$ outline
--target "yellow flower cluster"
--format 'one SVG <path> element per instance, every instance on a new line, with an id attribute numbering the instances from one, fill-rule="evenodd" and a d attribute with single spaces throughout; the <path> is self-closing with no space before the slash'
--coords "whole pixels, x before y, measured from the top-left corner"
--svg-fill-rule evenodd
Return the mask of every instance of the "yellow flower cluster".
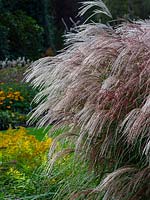
<path id="1" fill-rule="evenodd" d="M 50 138 L 45 139 L 47 140 L 41 141 L 37 140 L 34 135 L 29 135 L 27 131 L 24 127 L 20 127 L 18 130 L 10 129 L 8 129 L 6 133 L 4 133 L 0 132 L 0 137 L 2 142 L 0 144 L 0 149 L 2 152 L 2 161 L 7 162 L 14 160 L 18 164 L 24 165 L 28 168 L 33 168 L 45 161 L 46 157 L 45 156 L 52 142 L 52 139 Z"/>
<path id="2" fill-rule="evenodd" d="M 23 174 L 18 170 L 13 167 L 10 167 L 6 174 L 14 177 L 15 179 L 19 180 L 23 179 L 21 180 L 25 181 L 25 177 L 24 174 Z"/>
<path id="3" fill-rule="evenodd" d="M 6 92 L 2 90 L 0 90 L 0 105 L 3 105 L 5 102 L 6 101 L 10 104 L 8 105 L 7 106 L 8 109 L 11 108 L 11 104 L 13 104 L 13 101 L 23 101 L 24 99 L 24 98 L 19 91 L 13 91 L 12 88 L 8 88 L 10 89 Z"/>

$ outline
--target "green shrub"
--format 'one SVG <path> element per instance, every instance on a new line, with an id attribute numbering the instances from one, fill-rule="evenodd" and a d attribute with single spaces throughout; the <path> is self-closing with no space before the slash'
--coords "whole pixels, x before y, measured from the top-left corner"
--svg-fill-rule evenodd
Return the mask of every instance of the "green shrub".
<path id="1" fill-rule="evenodd" d="M 7 56 L 8 58 L 9 54 L 9 48 L 8 33 L 9 31 L 7 27 L 1 24 L 1 21 L 0 23 L 0 60 L 2 60 Z"/>
<path id="2" fill-rule="evenodd" d="M 16 11 L 15 13 L 10 13 L 8 12 L 0 14 L 0 21 L 1 26 L 8 30 L 7 41 L 9 41 L 9 57 L 16 58 L 20 57 L 19 56 L 23 57 L 24 56 L 28 58 L 33 59 L 39 58 L 40 55 L 43 50 L 43 28 L 38 25 L 36 21 L 31 17 L 26 15 L 24 12 L 20 11 Z M 6 33 L 5 35 L 1 33 L 2 35 L 6 37 Z M 6 53 L 5 56 L 6 58 Z"/>
<path id="3" fill-rule="evenodd" d="M 0 129 L 7 129 L 10 125 L 14 127 L 22 124 L 24 125 L 27 119 L 27 117 L 26 115 L 33 109 L 34 105 L 31 105 L 31 102 L 34 97 L 36 93 L 36 91 L 34 90 L 26 84 L 2 84 L 1 82 L 0 87 L 0 123 L 1 121 Z"/>
<path id="4" fill-rule="evenodd" d="M 53 50 L 54 52 L 56 45 L 57 47 L 58 40 L 59 38 L 56 39 L 56 31 L 54 15 L 56 15 L 54 13 L 56 12 L 52 0 L 45 1 L 41 0 L 10 0 L 4 1 L 6 0 L 1 0 L 2 8 L 2 12 L 6 12 L 15 13 L 19 11 L 23 11 L 24 12 L 29 16 L 36 20 L 37 24 L 44 28 L 43 37 L 44 42 L 43 43 L 44 51 L 49 48 L 51 47 Z M 28 34 L 28 30 L 26 30 L 26 34 Z M 32 43 L 32 40 L 28 42 Z M 38 41 L 36 42 L 40 42 L 42 41 Z"/>
<path id="5" fill-rule="evenodd" d="M 0 109 L 0 130 L 4 130 L 9 128 L 10 126 L 16 128 L 14 127 L 21 125 L 19 124 L 24 125 L 26 125 L 26 122 L 28 119 L 27 115 L 21 114 L 17 112 L 13 112 L 8 110 L 4 111 L 1 111 Z"/>
<path id="6" fill-rule="evenodd" d="M 126 0 L 122 1 L 123 0 L 104 0 L 104 4 L 105 2 L 111 12 L 114 19 L 120 18 L 141 19 L 145 19 L 149 17 L 150 11 L 150 1 L 148 0 L 134 0 L 130 1 Z"/>

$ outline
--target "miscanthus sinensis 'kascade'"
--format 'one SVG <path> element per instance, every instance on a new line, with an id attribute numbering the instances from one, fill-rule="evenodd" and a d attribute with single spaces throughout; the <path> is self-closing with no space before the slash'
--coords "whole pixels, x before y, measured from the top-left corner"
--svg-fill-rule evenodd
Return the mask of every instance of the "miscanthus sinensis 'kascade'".
<path id="1" fill-rule="evenodd" d="M 143 199 L 148 200 L 150 197 L 150 21 L 139 21 L 132 23 L 124 23 L 114 29 L 98 23 L 85 24 L 75 28 L 75 33 L 69 33 L 66 37 L 67 48 L 55 57 L 49 57 L 43 58 L 35 62 L 29 69 L 27 73 L 27 81 L 30 81 L 33 86 L 41 89 L 34 101 L 39 104 L 32 114 L 32 121 L 37 120 L 39 126 L 47 125 L 53 123 L 56 128 L 63 127 L 67 127 L 67 133 L 64 133 L 64 137 L 73 139 L 75 143 L 75 152 L 83 158 L 90 161 L 97 174 L 103 173 L 102 180 L 98 186 L 92 190 L 87 190 L 86 195 L 87 199 L 96 194 L 103 194 L 103 199 L 108 200 L 136 200 Z M 49 154 L 52 156 L 56 142 L 55 139 Z M 106 7 L 102 7 L 103 11 L 107 13 Z M 83 7 L 84 13 L 87 9 Z M 58 137 L 63 139 L 63 135 Z"/>

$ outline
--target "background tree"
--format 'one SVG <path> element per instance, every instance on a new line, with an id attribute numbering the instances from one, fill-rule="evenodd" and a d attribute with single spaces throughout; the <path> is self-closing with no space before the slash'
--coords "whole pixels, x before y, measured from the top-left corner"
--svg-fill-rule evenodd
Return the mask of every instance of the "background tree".
<path id="1" fill-rule="evenodd" d="M 75 24 L 69 19 L 72 19 L 75 23 L 80 21 L 81 24 L 84 20 L 77 16 L 80 5 L 81 7 L 81 2 L 86 0 L 37 0 L 0 0 L 0 8 L 1 12 L 0 15 L 1 19 L 0 26 L 0 59 L 3 59 L 7 57 L 14 58 L 18 56 L 28 56 L 33 59 L 43 56 L 46 49 L 50 49 L 54 53 L 63 47 L 63 40 L 62 36 L 66 30 L 69 30 Z M 110 0 L 104 0 L 109 9 L 112 13 L 113 19 L 122 18 L 138 19 L 139 18 L 143 19 L 147 18 L 150 14 L 150 1 L 148 0 Z M 37 44 L 33 45 L 32 36 L 29 37 L 30 33 L 29 29 L 26 28 L 22 29 L 24 32 L 21 31 L 21 25 L 15 25 L 15 21 L 16 15 L 20 19 L 23 27 L 23 22 L 32 18 L 32 23 L 34 19 L 34 28 L 30 27 L 35 38 L 36 43 Z M 12 23 L 14 23 L 13 30 L 16 28 L 15 32 L 17 33 L 18 37 L 17 41 L 26 47 L 18 46 L 17 42 L 13 42 L 13 40 L 16 41 L 16 37 L 13 37 L 13 32 L 10 30 L 12 27 Z M 105 22 L 111 19 L 102 16 L 102 22 Z M 10 22 L 6 22 L 5 15 Z M 28 53 L 23 49 L 30 49 Z M 35 27 L 35 24 L 38 28 L 39 26 L 38 31 Z M 12 42 L 14 47 L 12 49 Z M 8 19 L 8 15 L 11 16 Z M 28 34 L 28 37 L 24 36 Z M 33 47 L 37 47 L 34 49 Z"/>
<path id="2" fill-rule="evenodd" d="M 138 19 L 136 18 L 144 19 L 149 17 L 150 15 L 150 1 L 148 0 L 123 0 L 125 1 L 119 0 L 104 0 L 107 6 L 110 10 L 112 14 L 113 18 L 123 17 L 126 16 L 132 19 Z"/>
<path id="3" fill-rule="evenodd" d="M 50 46 L 55 51 L 55 29 L 53 23 L 52 9 L 51 5 L 51 1 L 47 0 L 43 1 L 39 0 L 10 0 L 6 1 L 2 0 L 0 2 L 1 13 L 0 15 L 1 19 L 2 33 L 1 31 L 2 38 L 6 38 L 5 40 L 5 44 L 1 44 L 1 52 L 0 59 L 3 59 L 7 57 L 14 58 L 20 56 L 24 56 L 32 58 L 30 59 L 35 59 L 41 57 L 43 52 Z M 18 24 L 20 21 L 20 25 L 16 25 L 15 20 L 19 18 Z M 30 28 L 26 28 L 27 23 L 30 24 Z M 14 31 L 18 35 L 18 39 L 14 35 Z M 18 43 L 22 44 L 22 46 L 18 46 Z M 23 50 L 28 49 L 28 53 Z M 25 22 L 25 19 L 29 21 L 31 22 Z M 5 20 L 5 15 L 6 17 L 8 21 Z M 4 27 L 6 27 L 7 30 L 4 30 Z M 32 38 L 32 34 L 33 35 L 35 39 Z M 8 31 L 8 34 L 5 33 Z M 25 26 L 24 28 L 21 27 Z M 32 43 L 35 42 L 35 44 Z M 7 44 L 9 45 L 4 45 Z M 13 47 L 12 45 L 13 42 Z"/>

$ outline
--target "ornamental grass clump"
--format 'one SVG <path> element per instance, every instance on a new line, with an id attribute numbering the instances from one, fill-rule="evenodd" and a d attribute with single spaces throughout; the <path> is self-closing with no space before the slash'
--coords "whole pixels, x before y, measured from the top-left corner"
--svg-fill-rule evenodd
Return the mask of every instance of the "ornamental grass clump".
<path id="1" fill-rule="evenodd" d="M 132 23 L 126 22 L 117 27 L 113 28 L 99 23 L 85 24 L 77 27 L 73 33 L 69 33 L 66 37 L 66 43 L 68 46 L 63 52 L 54 57 L 43 58 L 35 62 L 29 69 L 27 73 L 27 79 L 34 87 L 38 87 L 41 91 L 37 95 L 34 100 L 38 105 L 32 115 L 32 121 L 39 119 L 38 126 L 47 125 L 53 123 L 55 128 L 68 127 L 60 139 L 74 140 L 75 146 L 75 151 L 78 158 L 90 161 L 90 168 L 95 170 L 95 174 L 101 175 L 101 180 L 96 188 L 89 188 L 83 191 L 77 191 L 69 197 L 76 200 L 82 193 L 84 195 L 83 199 L 128 200 L 148 200 L 150 197 L 150 20 L 145 21 L 137 21 Z M 50 155 L 52 158 L 55 148 L 51 148 Z"/>

